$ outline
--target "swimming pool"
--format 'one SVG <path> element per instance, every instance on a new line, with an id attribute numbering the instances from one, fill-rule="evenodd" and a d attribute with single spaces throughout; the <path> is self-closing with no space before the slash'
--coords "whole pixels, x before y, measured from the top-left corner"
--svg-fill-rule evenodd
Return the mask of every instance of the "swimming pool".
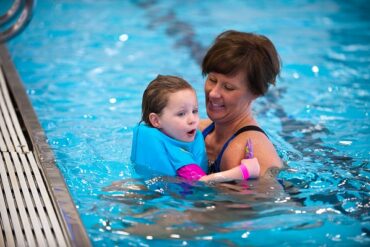
<path id="1" fill-rule="evenodd" d="M 369 245 L 369 147 L 370 27 L 369 8 L 366 1 L 344 3 L 337 1 L 264 1 L 252 2 L 226 0 L 216 4 L 212 1 L 67 1 L 48 1 L 38 0 L 32 21 L 25 31 L 9 43 L 8 47 L 50 144 L 56 156 L 56 161 L 64 176 L 94 246 L 129 245 L 187 245 L 194 246 L 217 245 L 321 245 Z M 267 96 L 255 103 L 259 121 L 270 136 L 288 167 L 278 175 L 286 191 L 279 190 L 276 185 L 263 181 L 224 185 L 186 185 L 175 179 L 160 177 L 142 177 L 137 174 L 129 160 L 132 128 L 139 120 L 141 96 L 146 84 L 158 74 L 172 74 L 184 76 L 197 90 L 201 106 L 204 102 L 202 90 L 204 80 L 200 73 L 199 62 L 206 48 L 218 33 L 226 29 L 234 29 L 265 34 L 275 43 L 283 61 L 283 72 L 276 86 Z"/>

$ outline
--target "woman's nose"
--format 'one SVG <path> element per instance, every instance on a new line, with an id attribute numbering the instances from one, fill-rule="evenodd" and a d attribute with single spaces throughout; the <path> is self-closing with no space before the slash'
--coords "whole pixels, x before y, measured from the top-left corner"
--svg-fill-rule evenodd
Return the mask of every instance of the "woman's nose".
<path id="1" fill-rule="evenodd" d="M 220 93 L 218 85 L 215 85 L 211 87 L 209 92 L 209 96 L 215 98 L 215 97 L 219 97 L 220 95 Z"/>

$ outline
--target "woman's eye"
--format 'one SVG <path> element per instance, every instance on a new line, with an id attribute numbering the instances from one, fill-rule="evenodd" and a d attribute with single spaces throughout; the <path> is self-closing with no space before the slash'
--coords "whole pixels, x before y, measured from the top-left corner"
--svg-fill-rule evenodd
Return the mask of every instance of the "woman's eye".
<path id="1" fill-rule="evenodd" d="M 213 78 L 209 78 L 211 77 L 207 78 L 209 79 L 209 81 L 213 82 L 211 83 L 216 83 L 217 81 L 217 79 Z"/>
<path id="2" fill-rule="evenodd" d="M 224 85 L 224 88 L 229 91 L 235 90 L 234 89 L 234 88 L 228 85 Z"/>

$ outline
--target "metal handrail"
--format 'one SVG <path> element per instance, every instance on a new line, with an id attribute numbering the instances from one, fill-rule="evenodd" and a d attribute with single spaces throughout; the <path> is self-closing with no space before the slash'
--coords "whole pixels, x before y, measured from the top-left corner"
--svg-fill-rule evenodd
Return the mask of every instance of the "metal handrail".
<path id="1" fill-rule="evenodd" d="M 6 23 L 15 16 L 15 15 L 19 10 L 21 6 L 21 0 L 15 0 L 13 4 L 9 10 L 4 15 L 0 16 L 0 25 L 2 25 Z"/>
<path id="2" fill-rule="evenodd" d="M 0 29 L 8 25 L 8 23 L 14 19 L 19 12 L 20 12 L 19 16 L 15 23 L 0 33 L 0 43 L 4 43 L 14 37 L 22 31 L 26 26 L 29 22 L 32 16 L 32 13 L 35 1 L 33 0 L 15 0 L 10 8 L 4 15 L 0 16 Z M 21 10 L 22 5 L 23 9 Z"/>

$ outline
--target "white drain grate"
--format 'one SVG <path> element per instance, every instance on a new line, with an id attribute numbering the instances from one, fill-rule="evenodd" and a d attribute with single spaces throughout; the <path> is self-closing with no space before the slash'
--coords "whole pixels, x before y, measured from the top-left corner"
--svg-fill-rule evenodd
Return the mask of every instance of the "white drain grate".
<path id="1" fill-rule="evenodd" d="M 5 81 L 1 67 L 0 70 L 0 177 L 0 246 L 69 246 L 70 244 L 65 238 L 53 204 L 53 201 L 47 189 L 46 180 L 35 158 L 34 154 L 29 147 L 26 140 L 14 109 Z"/>

